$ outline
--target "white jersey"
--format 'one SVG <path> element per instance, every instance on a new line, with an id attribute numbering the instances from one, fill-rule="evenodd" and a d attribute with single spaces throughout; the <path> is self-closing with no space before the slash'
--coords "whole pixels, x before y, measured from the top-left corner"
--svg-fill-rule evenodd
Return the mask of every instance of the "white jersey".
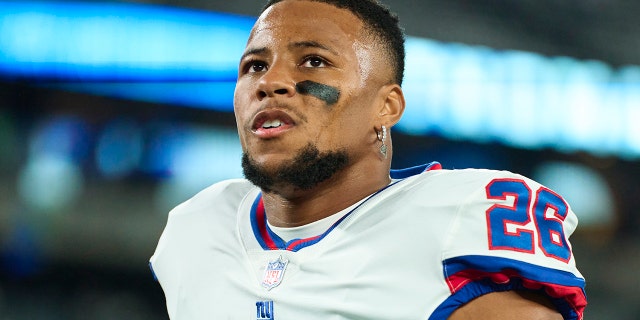
<path id="1" fill-rule="evenodd" d="M 445 319 L 459 306 L 483 294 L 507 290 L 533 290 L 546 294 L 566 319 L 581 319 L 586 302 L 583 277 L 576 268 L 568 238 L 577 225 L 577 218 L 563 199 L 554 192 L 527 178 L 509 172 L 473 169 L 459 170 L 430 170 L 441 166 L 434 163 L 391 173 L 394 183 L 370 196 L 347 212 L 324 232 L 309 238 L 284 241 L 268 227 L 260 190 L 245 180 L 231 180 L 215 184 L 173 210 L 151 261 L 151 266 L 165 293 L 168 312 L 172 320 L 209 319 Z"/>

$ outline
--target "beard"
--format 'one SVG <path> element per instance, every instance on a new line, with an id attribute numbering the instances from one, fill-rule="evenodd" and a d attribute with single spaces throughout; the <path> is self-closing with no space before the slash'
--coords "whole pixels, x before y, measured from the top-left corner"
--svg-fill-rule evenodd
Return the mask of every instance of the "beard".
<path id="1" fill-rule="evenodd" d="M 321 153 L 315 145 L 310 143 L 298 151 L 295 157 L 291 160 L 281 164 L 274 170 L 268 170 L 262 166 L 258 165 L 252 157 L 245 152 L 242 157 L 242 167 L 245 178 L 261 189 L 265 192 L 273 192 L 275 186 L 291 186 L 300 190 L 308 190 L 327 180 L 333 176 L 348 165 L 349 159 L 346 150 L 332 151 Z"/>

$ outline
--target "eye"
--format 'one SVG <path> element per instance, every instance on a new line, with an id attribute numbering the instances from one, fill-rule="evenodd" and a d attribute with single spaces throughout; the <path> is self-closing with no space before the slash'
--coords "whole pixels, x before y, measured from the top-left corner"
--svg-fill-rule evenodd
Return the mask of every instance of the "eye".
<path id="1" fill-rule="evenodd" d="M 253 73 L 262 72 L 267 70 L 267 64 L 263 61 L 256 60 L 252 60 L 244 64 L 243 68 L 242 68 L 245 73 Z"/>
<path id="2" fill-rule="evenodd" d="M 326 60 L 320 57 L 316 56 L 309 56 L 304 59 L 302 65 L 303 67 L 316 68 L 326 67 L 328 63 L 327 64 Z"/>

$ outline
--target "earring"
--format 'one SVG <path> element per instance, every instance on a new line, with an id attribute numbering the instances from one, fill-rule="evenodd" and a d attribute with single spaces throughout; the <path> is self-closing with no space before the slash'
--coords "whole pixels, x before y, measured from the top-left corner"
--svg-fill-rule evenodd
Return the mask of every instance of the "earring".
<path id="1" fill-rule="evenodd" d="M 376 132 L 378 140 L 382 142 L 382 144 L 380 147 L 380 152 L 384 157 L 385 159 L 387 156 L 387 145 L 385 144 L 387 136 L 387 130 L 385 125 L 381 126 L 381 131 L 378 131 Z"/>

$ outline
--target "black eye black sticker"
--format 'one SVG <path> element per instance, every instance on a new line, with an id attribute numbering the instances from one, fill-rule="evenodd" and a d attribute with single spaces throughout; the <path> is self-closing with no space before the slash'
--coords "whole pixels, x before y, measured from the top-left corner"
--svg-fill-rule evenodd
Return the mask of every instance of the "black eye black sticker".
<path id="1" fill-rule="evenodd" d="M 339 100 L 340 92 L 337 88 L 327 85 L 308 80 L 296 83 L 296 91 L 301 94 L 311 95 L 323 101 L 328 105 L 333 105 Z"/>

